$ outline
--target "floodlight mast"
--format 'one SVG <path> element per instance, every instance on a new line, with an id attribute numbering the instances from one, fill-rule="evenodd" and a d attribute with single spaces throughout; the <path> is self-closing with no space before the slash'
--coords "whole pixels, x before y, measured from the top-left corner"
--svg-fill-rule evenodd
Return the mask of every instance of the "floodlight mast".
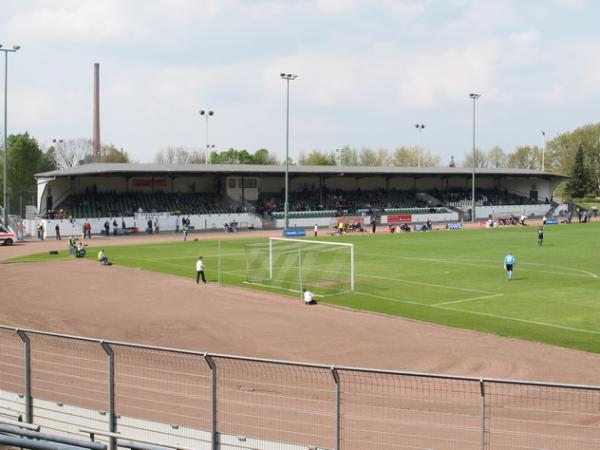
<path id="1" fill-rule="evenodd" d="M 422 132 L 425 128 L 424 124 L 417 123 L 414 125 L 417 130 L 419 133 L 419 139 L 418 160 L 418 167 L 421 167 L 421 163 L 422 145 Z"/>
<path id="2" fill-rule="evenodd" d="M 285 163 L 285 179 L 284 220 L 284 231 L 289 228 L 289 102 L 290 82 L 296 79 L 299 75 L 287 73 L 280 73 L 280 78 L 286 81 L 286 140 Z"/>
<path id="3" fill-rule="evenodd" d="M 472 139 L 473 137 L 472 170 L 472 199 L 471 218 L 471 222 L 475 222 L 476 218 L 476 214 L 475 185 L 475 174 L 476 160 L 475 127 L 476 123 L 475 118 L 475 103 L 477 99 L 481 97 L 481 94 L 474 93 L 470 93 L 469 96 L 473 101 L 473 127 L 472 132 L 473 134 Z"/>
<path id="4" fill-rule="evenodd" d="M 205 161 L 206 165 L 211 163 L 210 152 L 211 148 L 214 148 L 214 144 L 212 147 L 209 145 L 209 117 L 214 115 L 214 111 L 206 110 L 199 110 L 199 114 L 206 117 L 206 142 Z"/>
<path id="5" fill-rule="evenodd" d="M 17 51 L 21 48 L 19 45 L 13 45 L 12 49 L 10 48 L 3 48 L 3 44 L 0 44 L 0 51 L 4 52 L 5 56 L 5 66 L 4 89 L 4 144 L 3 167 L 3 222 L 6 228 L 8 225 L 8 196 L 7 173 L 8 162 L 7 139 L 8 135 L 7 122 L 7 97 L 8 89 L 7 91 L 8 83 L 8 53 L 13 53 Z"/>

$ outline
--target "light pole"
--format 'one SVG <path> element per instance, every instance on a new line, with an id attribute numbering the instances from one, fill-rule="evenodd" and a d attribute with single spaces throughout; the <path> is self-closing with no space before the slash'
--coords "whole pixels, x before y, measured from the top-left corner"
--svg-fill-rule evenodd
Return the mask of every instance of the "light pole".
<path id="1" fill-rule="evenodd" d="M 422 131 L 424 130 L 425 126 L 426 125 L 417 123 L 416 125 L 415 123 L 415 127 L 419 133 L 419 140 L 418 159 L 418 167 L 421 167 L 421 163 L 422 143 Z"/>
<path id="2" fill-rule="evenodd" d="M 8 159 L 7 142 L 8 131 L 7 128 L 7 90 L 8 82 L 7 84 L 8 70 L 8 52 L 15 52 L 19 50 L 21 46 L 15 45 L 10 49 L 5 49 L 0 43 L 0 51 L 3 51 L 5 55 L 5 67 L 4 100 L 4 147 L 3 170 L 3 212 L 4 210 L 3 221 L 4 225 L 8 228 L 8 199 L 7 176 Z"/>
<path id="3" fill-rule="evenodd" d="M 474 224 L 475 221 L 476 213 L 475 187 L 475 175 L 476 157 L 475 134 L 475 127 L 476 123 L 475 118 L 475 104 L 477 99 L 481 97 L 481 94 L 474 93 L 470 93 L 469 96 L 473 101 L 473 137 L 472 174 L 472 197 L 471 220 Z"/>
<path id="4" fill-rule="evenodd" d="M 206 149 L 205 158 L 206 164 L 210 164 L 209 151 L 210 153 L 209 138 L 209 117 L 214 115 L 214 111 L 211 111 L 199 110 L 199 114 L 206 117 Z"/>
<path id="5" fill-rule="evenodd" d="M 541 169 L 543 173 L 545 169 L 545 154 L 546 140 L 546 136 L 545 131 L 541 131 L 541 132 L 543 139 L 542 152 L 542 156 Z"/>
<path id="6" fill-rule="evenodd" d="M 280 75 L 281 79 L 286 80 L 286 141 L 285 164 L 285 183 L 284 216 L 284 232 L 288 229 L 289 223 L 289 175 L 289 93 L 290 81 L 295 80 L 299 75 L 282 73 Z"/>
<path id="7" fill-rule="evenodd" d="M 58 153 L 59 149 L 62 150 L 62 145 L 64 141 L 63 139 L 53 139 L 52 141 L 54 145 L 55 151 L 55 168 L 57 171 L 58 167 Z"/>

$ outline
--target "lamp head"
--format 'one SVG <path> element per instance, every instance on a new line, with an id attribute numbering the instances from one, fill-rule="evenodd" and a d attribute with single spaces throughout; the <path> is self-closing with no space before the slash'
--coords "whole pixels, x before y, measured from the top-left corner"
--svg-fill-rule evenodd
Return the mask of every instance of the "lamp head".
<path id="1" fill-rule="evenodd" d="M 20 49 L 21 47 L 18 45 L 14 45 L 13 48 L 15 51 Z"/>
<path id="2" fill-rule="evenodd" d="M 208 111 L 208 115 L 210 116 L 214 115 L 214 111 Z"/>
<path id="3" fill-rule="evenodd" d="M 0 48 L 2 48 L 2 46 L 4 45 L 0 44 Z"/>
<path id="4" fill-rule="evenodd" d="M 205 113 L 205 111 L 203 110 L 199 110 L 199 114 L 202 115 L 206 114 Z"/>
<path id="5" fill-rule="evenodd" d="M 479 98 L 480 96 L 481 98 L 481 94 L 474 93 L 470 93 L 469 96 L 471 99 L 475 100 Z"/>

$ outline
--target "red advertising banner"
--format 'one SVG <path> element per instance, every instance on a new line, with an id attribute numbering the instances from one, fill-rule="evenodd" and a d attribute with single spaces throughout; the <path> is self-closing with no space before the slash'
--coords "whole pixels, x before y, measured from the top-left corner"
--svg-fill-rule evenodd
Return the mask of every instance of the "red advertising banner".
<path id="1" fill-rule="evenodd" d="M 410 214 L 405 214 L 403 215 L 388 215 L 387 217 L 388 219 L 388 223 L 401 223 L 412 222 L 412 215 Z"/>
<path id="2" fill-rule="evenodd" d="M 152 179 L 140 178 L 133 178 L 133 179 L 132 183 L 134 187 L 152 187 L 150 186 L 159 187 L 167 187 L 167 179 L 165 178 L 157 178 L 153 180 Z"/>

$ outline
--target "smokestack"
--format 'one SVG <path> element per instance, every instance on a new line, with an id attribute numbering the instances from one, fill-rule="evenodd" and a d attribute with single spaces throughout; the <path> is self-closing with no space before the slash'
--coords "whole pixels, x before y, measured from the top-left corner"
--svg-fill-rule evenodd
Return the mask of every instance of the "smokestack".
<path id="1" fill-rule="evenodd" d="M 94 63 L 94 88 L 93 111 L 93 140 L 92 138 L 93 152 L 94 156 L 96 157 L 100 156 L 100 150 L 101 152 L 100 143 L 100 119 L 99 88 L 99 63 Z"/>

